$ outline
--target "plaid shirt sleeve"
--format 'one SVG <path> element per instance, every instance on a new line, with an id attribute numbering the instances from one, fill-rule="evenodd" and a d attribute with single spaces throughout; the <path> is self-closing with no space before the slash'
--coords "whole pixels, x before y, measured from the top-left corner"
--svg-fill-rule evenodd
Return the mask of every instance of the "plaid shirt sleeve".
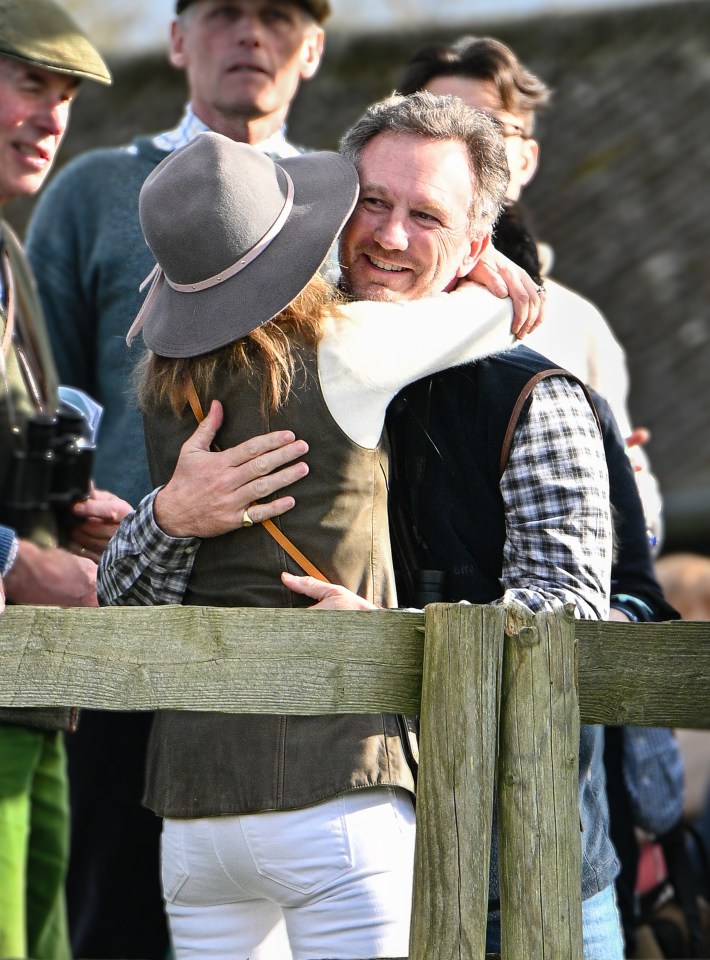
<path id="1" fill-rule="evenodd" d="M 506 540 L 501 580 L 505 593 L 502 602 L 518 601 L 534 611 L 552 610 L 566 603 L 574 603 L 579 618 L 602 619 L 608 617 L 612 543 L 608 474 L 602 438 L 590 407 L 579 384 L 561 377 L 545 378 L 535 387 L 527 416 L 517 427 L 508 463 L 500 484 L 506 512 Z"/>
<path id="2" fill-rule="evenodd" d="M 154 519 L 153 504 L 156 490 L 141 501 L 136 510 L 124 519 L 101 558 L 97 575 L 97 593 L 100 606 L 121 605 L 153 605 L 180 604 L 185 593 L 198 547 L 200 542 L 198 538 L 173 538 L 164 533 Z"/>

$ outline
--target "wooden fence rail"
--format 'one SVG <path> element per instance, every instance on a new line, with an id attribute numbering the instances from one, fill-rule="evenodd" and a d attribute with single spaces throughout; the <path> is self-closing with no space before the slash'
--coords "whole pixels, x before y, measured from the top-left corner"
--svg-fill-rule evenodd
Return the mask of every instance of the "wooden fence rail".
<path id="1" fill-rule="evenodd" d="M 503 957 L 508 960 L 581 960 L 580 848 L 576 773 L 579 721 L 710 728 L 710 626 L 698 623 L 633 625 L 576 621 L 566 612 L 532 615 L 517 608 L 433 604 L 422 614 L 394 611 L 363 613 L 181 607 L 59 610 L 45 607 L 9 607 L 0 618 L 0 706 L 73 705 L 128 710 L 178 709 L 297 714 L 396 712 L 420 715 L 422 723 L 417 811 L 417 845 L 410 959 L 418 960 L 484 960 L 488 870 L 494 787 L 498 784 Z"/>

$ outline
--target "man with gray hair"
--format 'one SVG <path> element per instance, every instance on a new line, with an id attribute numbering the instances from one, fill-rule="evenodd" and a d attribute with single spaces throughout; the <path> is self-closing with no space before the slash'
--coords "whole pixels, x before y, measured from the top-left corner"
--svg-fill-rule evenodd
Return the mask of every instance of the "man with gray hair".
<path id="1" fill-rule="evenodd" d="M 186 73 L 190 99 L 178 127 L 153 137 L 138 137 L 129 147 L 90 151 L 67 165 L 54 179 L 36 207 L 28 233 L 28 251 L 36 272 L 49 330 L 63 382 L 89 390 L 104 406 L 101 442 L 96 461 L 97 483 L 109 484 L 134 505 L 150 490 L 139 414 L 132 397 L 133 371 L 143 351 L 139 343 L 127 352 L 123 341 L 128 325 L 141 306 L 140 285 L 153 264 L 139 228 L 137 197 L 145 178 L 166 155 L 207 129 L 250 144 L 274 157 L 289 157 L 300 151 L 286 139 L 287 113 L 301 81 L 310 79 L 318 71 L 324 44 L 323 23 L 330 11 L 328 0 L 177 0 L 170 42 L 170 63 Z M 75 952 L 83 956 L 162 959 L 167 944 L 157 877 L 157 825 L 140 809 L 145 745 L 151 716 L 94 711 L 85 714 L 69 754 L 72 790 L 72 857 L 67 890 Z M 126 923 L 113 906 L 119 898 L 131 923 Z"/>
<path id="2" fill-rule="evenodd" d="M 549 275 L 554 253 L 546 244 L 538 244 L 531 232 L 522 202 L 525 190 L 536 175 L 541 148 L 535 134 L 537 116 L 547 105 L 552 93 L 543 80 L 524 65 L 512 49 L 493 37 L 464 36 L 451 45 L 428 45 L 414 54 L 406 65 L 396 88 L 405 95 L 421 90 L 458 97 L 474 109 L 481 110 L 499 122 L 504 135 L 510 175 L 505 208 L 496 226 L 496 245 L 543 283 L 546 291 L 546 321 L 534 334 L 527 346 L 556 361 L 604 396 L 612 409 L 624 439 L 629 441 L 628 454 L 633 464 L 647 520 L 649 541 L 655 554 L 660 547 L 663 523 L 660 490 L 642 446 L 647 430 L 633 430 L 628 409 L 629 383 L 626 355 L 607 322 L 596 306 Z"/>
<path id="3" fill-rule="evenodd" d="M 447 249 L 453 238 L 460 244 L 482 235 L 489 236 L 500 211 L 499 196 L 507 181 L 506 171 L 490 161 L 498 147 L 498 137 L 481 131 L 480 116 L 466 109 L 456 99 L 421 97 L 392 98 L 373 105 L 341 140 L 341 152 L 353 162 L 360 172 L 361 192 L 358 208 L 343 232 L 339 252 L 347 290 L 358 299 L 413 300 L 440 290 L 447 290 L 470 269 L 471 261 L 465 256 L 452 278 L 446 273 L 450 255 Z M 423 184 L 412 198 L 413 202 L 420 193 L 432 210 L 391 210 L 394 200 L 399 198 L 393 187 L 384 188 L 379 182 L 386 171 L 398 168 L 403 151 L 422 159 L 424 172 L 442 183 L 429 196 Z M 394 213 L 392 227 L 396 235 L 376 243 L 382 250 L 407 244 L 407 255 L 402 260 L 412 259 L 415 242 L 426 250 L 427 258 L 422 264 L 387 263 L 380 266 L 370 255 L 354 248 L 355 225 L 368 213 L 385 225 L 384 214 Z M 471 178 L 459 199 L 463 208 L 454 210 L 442 209 L 447 164 L 463 153 Z M 410 245 L 404 235 L 406 218 L 422 227 Z M 365 154 L 370 161 L 364 166 Z M 409 191 L 403 199 L 410 200 Z"/>
<path id="4" fill-rule="evenodd" d="M 533 610 L 553 609 L 561 603 L 573 603 L 580 618 L 604 619 L 609 609 L 611 545 L 606 467 L 599 467 L 600 439 L 580 383 L 525 347 L 442 372 L 404 389 L 390 407 L 388 422 L 393 471 L 389 498 L 395 560 L 402 601 L 418 604 L 417 575 L 436 575 L 438 600 L 478 602 L 520 601 Z M 442 276 L 434 268 L 451 226 L 443 211 L 422 205 L 421 183 L 429 181 L 415 175 L 414 157 L 429 146 L 427 104 L 443 102 L 426 94 L 411 94 L 403 122 L 395 105 L 377 104 L 343 141 L 342 149 L 357 165 L 362 188 L 358 207 L 342 234 L 340 252 L 344 280 L 352 296 L 403 301 L 441 289 Z M 612 883 L 619 867 L 609 836 L 600 727 L 583 727 L 580 737 L 579 793 L 583 872 L 582 880 L 584 957 L 621 960 L 623 948 Z M 305 578 L 291 585 L 327 607 L 368 606 L 345 596 L 340 589 Z M 493 850 L 489 947 L 499 948 L 497 857 Z M 627 489 L 636 490 L 620 442 L 618 446 Z"/>
<path id="5" fill-rule="evenodd" d="M 402 312 L 425 304 L 435 331 L 437 304 L 475 264 L 488 240 L 506 178 L 503 164 L 490 162 L 494 140 L 496 158 L 502 153 L 500 134 L 481 136 L 483 120 L 458 101 L 421 94 L 408 98 L 394 97 L 373 106 L 343 140 L 342 151 L 356 163 L 360 182 L 360 199 L 340 238 L 344 287 L 354 299 L 393 302 Z M 540 610 L 571 601 L 583 617 L 596 618 L 607 614 L 611 552 L 611 527 L 605 454 L 593 412 L 578 381 L 560 372 L 536 385 L 528 410 L 516 427 L 498 500 L 481 484 L 482 503 L 472 498 L 476 510 L 500 520 L 508 535 L 498 558 L 506 597 Z M 100 602 L 114 604 L 179 602 L 186 590 L 206 519 L 197 515 L 199 483 L 187 488 L 175 481 L 183 472 L 180 459 L 171 481 L 146 499 L 121 527 L 99 572 Z M 456 435 L 459 445 L 481 446 L 482 472 L 501 451 L 481 440 L 489 417 L 495 428 L 515 399 L 518 382 L 527 377 L 527 360 L 514 364 L 519 348 L 510 351 L 511 384 L 503 376 L 489 399 L 481 398 L 481 409 L 469 411 L 472 430 Z M 584 743 L 580 764 L 580 784 L 593 817 L 600 812 L 593 834 L 595 848 L 589 852 L 602 885 L 616 864 L 603 824 L 603 784 L 598 781 L 594 736 Z M 344 409 L 356 420 L 370 410 L 375 390 L 365 358 L 356 388 L 346 391 L 343 383 L 327 371 L 333 345 L 323 345 L 319 353 L 320 381 L 332 387 L 328 406 L 336 420 Z M 283 572 L 282 581 L 294 591 L 314 597 L 324 606 L 346 605 L 371 610 L 372 602 L 343 593 L 342 588 Z M 377 352 L 396 373 L 416 348 L 416 339 L 392 345 L 377 343 Z M 403 916 L 396 936 L 397 956 L 406 956 L 408 916 Z M 363 956 L 344 941 L 329 956 L 344 959 Z M 242 523 L 260 522 L 265 503 L 255 503 Z M 361 445 L 380 442 L 381 425 L 360 439 Z M 186 909 L 179 889 L 173 889 L 173 910 Z M 236 524 L 225 522 L 220 533 L 234 530 Z M 294 951 L 295 960 L 314 956 Z M 160 554 L 160 571 L 150 561 Z M 359 369 L 357 355 L 350 362 Z"/>
<path id="6" fill-rule="evenodd" d="M 525 347 L 445 371 L 407 387 L 391 405 L 388 418 L 393 474 L 389 506 L 399 589 L 405 602 L 417 603 L 418 577 L 436 574 L 439 600 L 479 602 L 518 601 L 536 612 L 572 602 L 580 618 L 605 619 L 609 610 L 611 537 L 606 469 L 598 464 L 601 440 L 580 381 Z M 431 234 L 428 217 L 438 213 L 419 206 L 419 183 L 409 173 L 416 136 L 410 115 L 404 124 L 383 104 L 370 109 L 368 122 L 345 136 L 341 148 L 357 165 L 362 187 L 359 206 L 343 233 L 340 250 L 344 277 L 352 296 L 402 301 L 440 289 L 441 277 L 421 270 L 422 262 L 435 263 L 438 246 L 430 244 L 428 260 L 420 253 Z M 620 960 L 624 951 L 612 884 L 619 865 L 610 841 L 602 753 L 602 728 L 585 726 L 581 730 L 579 765 L 584 957 Z M 499 947 L 497 845 L 494 835 L 489 946 L 494 951 Z M 348 604 L 338 589 L 307 581 L 298 586 L 325 606 Z M 443 102 L 427 93 L 413 93 L 403 101 L 427 110 L 427 104 Z M 419 149 L 428 145 L 429 128 L 412 107 L 421 131 Z M 620 463 L 631 473 L 622 452 Z M 436 232 L 445 233 L 446 219 Z M 400 169 L 391 161 L 398 155 Z"/>

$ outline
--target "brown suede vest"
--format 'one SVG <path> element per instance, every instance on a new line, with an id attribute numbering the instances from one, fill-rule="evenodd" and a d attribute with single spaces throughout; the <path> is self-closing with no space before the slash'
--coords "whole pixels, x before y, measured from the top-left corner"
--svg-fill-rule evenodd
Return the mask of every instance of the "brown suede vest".
<path id="1" fill-rule="evenodd" d="M 195 817 L 297 808 L 320 801 L 345 791 L 377 785 L 398 785 L 413 792 L 414 785 L 406 751 L 409 747 L 403 718 L 392 715 L 348 715 L 317 717 L 256 716 L 164 711 L 156 714 L 148 757 L 146 804 L 162 816 Z M 371 451 L 352 442 L 335 423 L 322 396 L 313 352 L 304 349 L 291 395 L 277 414 L 263 418 L 259 411 L 258 382 L 242 373 L 229 376 L 223 367 L 217 371 L 209 397 L 200 397 L 205 410 L 212 399 L 221 399 L 226 417 L 216 441 L 222 449 L 269 430 L 290 429 L 308 442 L 310 473 L 292 488 L 297 506 L 277 521 L 286 535 L 329 579 L 386 606 L 394 600 L 387 516 L 387 461 L 382 445 Z M 188 604 L 223 606 L 300 607 L 311 605 L 310 599 L 291 594 L 280 582 L 281 570 L 302 573 L 260 525 L 201 542 L 184 602 Z M 178 420 L 166 408 L 149 410 L 145 416 L 146 445 L 153 484 L 165 483 L 173 471 L 182 442 L 195 430 L 195 421 L 189 410 Z"/>

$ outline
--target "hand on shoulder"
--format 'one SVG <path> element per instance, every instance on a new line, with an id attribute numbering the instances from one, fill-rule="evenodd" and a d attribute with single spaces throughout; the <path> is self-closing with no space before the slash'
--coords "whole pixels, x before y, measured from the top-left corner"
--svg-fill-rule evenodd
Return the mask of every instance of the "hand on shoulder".
<path id="1" fill-rule="evenodd" d="M 538 327 L 544 318 L 544 287 L 537 285 L 527 272 L 506 257 L 489 244 L 470 272 L 459 284 L 472 283 L 485 287 L 491 293 L 500 298 L 510 297 L 513 305 L 513 321 L 510 331 L 520 340 Z"/>

